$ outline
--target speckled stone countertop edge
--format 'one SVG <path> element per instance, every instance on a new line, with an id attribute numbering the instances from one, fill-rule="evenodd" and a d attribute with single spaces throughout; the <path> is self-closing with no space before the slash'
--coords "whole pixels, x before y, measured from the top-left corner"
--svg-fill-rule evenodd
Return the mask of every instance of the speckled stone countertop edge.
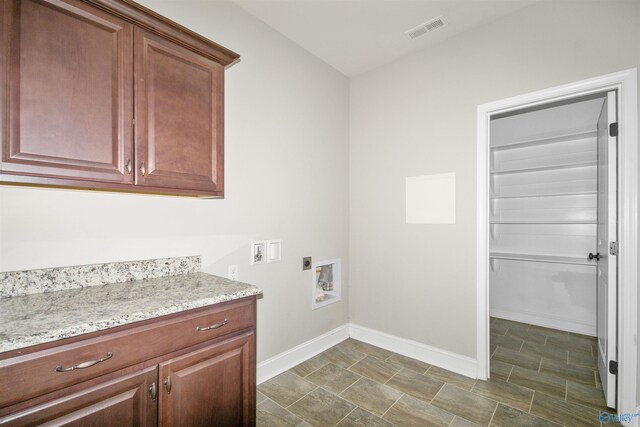
<path id="1" fill-rule="evenodd" d="M 262 295 L 262 289 L 253 285 L 201 272 L 194 272 L 187 274 L 146 279 L 142 280 L 32 294 L 10 298 L 0 298 L 0 353 L 8 352 L 133 323 L 252 296 Z"/>
<path id="2" fill-rule="evenodd" d="M 11 351 L 67 338 L 79 336 L 87 333 L 96 332 L 141 321 L 157 318 L 168 315 L 239 299 L 252 296 L 258 296 L 263 293 L 262 289 L 248 284 L 249 288 L 233 293 L 218 295 L 208 298 L 204 298 L 184 303 L 171 305 L 144 312 L 138 312 L 109 319 L 103 319 L 87 323 L 49 331 L 45 333 L 36 334 L 5 342 L 0 342 L 0 353 Z"/>
<path id="3" fill-rule="evenodd" d="M 7 298 L 73 289 L 150 279 L 191 273 L 201 271 L 201 257 L 198 255 L 188 256 L 115 262 L 28 270 L 0 272 L 0 298 Z"/>

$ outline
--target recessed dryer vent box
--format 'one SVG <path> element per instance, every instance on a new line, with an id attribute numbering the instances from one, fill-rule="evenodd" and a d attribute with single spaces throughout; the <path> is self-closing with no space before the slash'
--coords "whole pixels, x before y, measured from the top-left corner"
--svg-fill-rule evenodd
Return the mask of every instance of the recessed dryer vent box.
<path id="1" fill-rule="evenodd" d="M 331 260 L 317 262 L 313 264 L 312 273 L 312 310 L 340 301 L 341 297 L 341 259 L 333 259 Z"/>

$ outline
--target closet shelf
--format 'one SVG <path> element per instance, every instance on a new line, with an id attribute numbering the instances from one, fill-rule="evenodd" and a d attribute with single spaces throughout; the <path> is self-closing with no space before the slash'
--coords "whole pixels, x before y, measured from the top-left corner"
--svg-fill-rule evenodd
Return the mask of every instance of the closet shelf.
<path id="1" fill-rule="evenodd" d="M 491 171 L 491 175 L 500 175 L 520 173 L 540 172 L 558 170 L 579 168 L 592 167 L 597 167 L 597 161 L 590 161 L 588 162 L 572 163 L 566 164 L 562 164 L 550 166 L 533 167 L 523 168 L 518 168 L 503 170 L 497 170 Z"/>
<path id="2" fill-rule="evenodd" d="M 597 191 L 583 191 L 581 192 L 566 192 L 550 193 L 542 194 L 520 195 L 516 195 L 502 196 L 498 195 L 490 196 L 490 199 L 494 200 L 503 199 L 535 198 L 560 197 L 578 196 L 597 195 Z"/>
<path id="3" fill-rule="evenodd" d="M 580 265 L 597 266 L 596 262 L 588 260 L 586 256 L 584 257 L 559 256 L 553 255 L 528 254 L 516 253 L 512 253 L 490 252 L 490 259 L 498 259 L 522 261 L 547 263 L 566 264 Z"/>
<path id="4" fill-rule="evenodd" d="M 597 220 L 490 220 L 490 224 L 597 224 Z"/>
<path id="5" fill-rule="evenodd" d="M 525 140 L 497 146 L 491 147 L 491 151 L 498 151 L 522 148 L 555 143 L 568 142 L 589 138 L 595 138 L 597 135 L 597 130 L 584 132 L 574 133 L 554 137 L 535 139 Z"/>

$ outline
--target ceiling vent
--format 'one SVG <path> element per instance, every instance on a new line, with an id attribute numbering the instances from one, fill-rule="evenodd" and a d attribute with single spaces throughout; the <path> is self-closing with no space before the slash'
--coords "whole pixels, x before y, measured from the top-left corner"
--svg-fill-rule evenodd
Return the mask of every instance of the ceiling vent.
<path id="1" fill-rule="evenodd" d="M 446 22 L 442 15 L 418 26 L 406 31 L 405 33 L 411 40 L 416 39 L 428 33 L 432 32 L 445 26 Z"/>

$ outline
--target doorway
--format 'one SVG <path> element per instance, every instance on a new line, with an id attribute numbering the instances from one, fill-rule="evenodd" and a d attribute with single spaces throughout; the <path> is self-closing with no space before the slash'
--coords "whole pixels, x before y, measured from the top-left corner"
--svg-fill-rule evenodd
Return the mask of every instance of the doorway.
<path id="1" fill-rule="evenodd" d="M 637 228 L 637 155 L 636 70 L 630 70 L 480 106 L 478 112 L 478 376 L 482 380 L 489 376 L 490 340 L 490 313 L 505 319 L 518 322 L 510 327 L 531 330 L 529 325 L 575 335 L 574 341 L 597 335 L 599 370 L 609 407 L 617 407 L 618 413 L 635 412 L 636 386 L 636 350 L 633 338 L 636 332 Z M 619 148 L 618 154 L 605 147 Z M 609 156 L 607 165 L 601 162 Z"/>

